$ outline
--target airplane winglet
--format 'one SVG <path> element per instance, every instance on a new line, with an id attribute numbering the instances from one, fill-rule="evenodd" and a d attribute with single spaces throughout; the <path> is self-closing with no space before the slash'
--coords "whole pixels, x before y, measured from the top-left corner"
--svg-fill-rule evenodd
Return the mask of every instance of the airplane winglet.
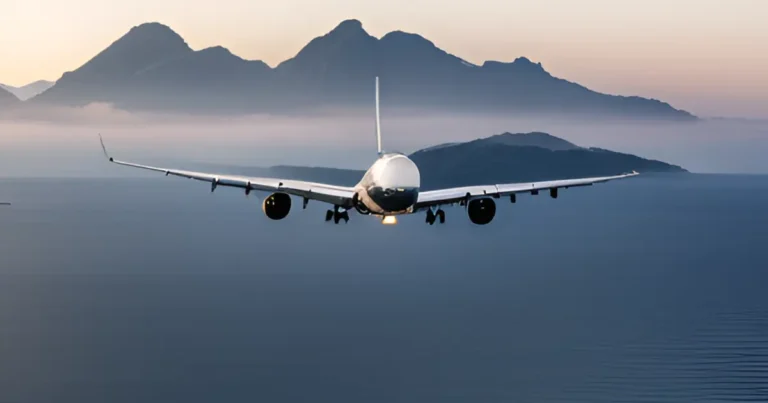
<path id="1" fill-rule="evenodd" d="M 112 157 L 110 157 L 101 135 L 100 133 L 99 136 L 99 137 L 102 149 L 105 156 L 110 162 L 113 162 L 114 161 Z"/>

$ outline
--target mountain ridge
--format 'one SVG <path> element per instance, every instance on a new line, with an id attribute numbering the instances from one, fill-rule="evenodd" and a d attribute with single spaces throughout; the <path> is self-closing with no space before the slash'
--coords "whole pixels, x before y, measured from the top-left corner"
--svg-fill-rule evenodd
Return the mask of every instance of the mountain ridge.
<path id="1" fill-rule="evenodd" d="M 684 168 L 660 161 L 643 158 L 632 154 L 621 153 L 599 148 L 584 148 L 558 137 L 543 132 L 521 133 L 506 133 L 437 148 L 432 147 L 414 152 L 410 156 L 422 172 L 422 186 L 426 189 L 461 186 L 468 186 L 484 182 L 481 184 L 532 182 L 548 180 L 608 176 L 637 171 L 641 173 L 682 173 L 687 172 Z"/>
<path id="2" fill-rule="evenodd" d="M 38 80 L 19 87 L 12 86 L 10 85 L 0 84 L 0 88 L 2 88 L 10 92 L 16 96 L 20 101 L 25 101 L 43 92 L 48 89 L 56 83 L 50 81 L 44 80 Z"/>
<path id="3" fill-rule="evenodd" d="M 166 25 L 155 23 L 139 24 L 77 69 L 63 74 L 53 87 L 32 99 L 34 103 L 82 105 L 92 102 L 108 102 L 125 109 L 155 108 L 255 112 L 322 106 L 351 106 L 370 101 L 373 76 L 381 76 L 383 85 L 382 99 L 390 105 L 410 107 L 492 111 L 507 113 L 535 113 L 597 115 L 682 120 L 697 119 L 692 115 L 661 101 L 639 97 L 602 94 L 575 83 L 553 76 L 540 64 L 521 56 L 510 62 L 486 61 L 481 65 L 473 64 L 436 46 L 432 41 L 416 33 L 393 31 L 377 38 L 367 33 L 359 20 L 350 19 L 343 21 L 326 34 L 313 38 L 292 57 L 271 68 L 262 61 L 242 59 L 220 46 L 193 51 L 182 37 Z"/>

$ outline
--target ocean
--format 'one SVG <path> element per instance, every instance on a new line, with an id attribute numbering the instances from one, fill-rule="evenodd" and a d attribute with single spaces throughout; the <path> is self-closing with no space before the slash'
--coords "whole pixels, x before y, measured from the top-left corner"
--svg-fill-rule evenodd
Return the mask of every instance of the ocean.
<path id="1" fill-rule="evenodd" d="M 485 227 L 471 225 L 462 207 L 447 208 L 447 224 L 426 226 L 423 216 L 403 217 L 397 226 L 383 226 L 374 218 L 352 215 L 349 224 L 335 225 L 323 221 L 326 206 L 313 202 L 303 211 L 299 202 L 284 221 L 269 221 L 261 211 L 259 196 L 221 187 L 212 194 L 207 184 L 175 178 L 95 179 L 0 179 L 0 200 L 14 203 L 0 209 L 0 403 L 73 402 L 458 402 L 667 402 L 768 401 L 768 176 L 706 175 L 646 176 L 560 192 L 559 197 L 520 195 L 516 204 L 500 199 L 495 220 Z"/>

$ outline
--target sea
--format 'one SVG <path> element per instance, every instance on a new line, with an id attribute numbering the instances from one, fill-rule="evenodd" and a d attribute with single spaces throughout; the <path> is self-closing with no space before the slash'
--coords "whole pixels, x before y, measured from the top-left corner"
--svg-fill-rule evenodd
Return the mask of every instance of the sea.
<path id="1" fill-rule="evenodd" d="M 487 226 L 471 225 L 462 206 L 448 207 L 446 224 L 427 226 L 422 215 L 401 217 L 397 225 L 387 227 L 371 217 L 353 214 L 349 223 L 337 225 L 323 221 L 327 206 L 312 201 L 304 211 L 298 199 L 286 220 L 270 222 L 261 211 L 262 195 L 219 187 L 213 194 L 205 183 L 176 178 L 0 179 L 0 199 L 13 205 L 0 207 L 0 403 L 300 402 L 449 403 L 512 402 L 768 402 L 768 175 L 651 175 L 561 191 L 559 197 L 520 195 L 515 203 L 499 198 L 496 219 Z"/>

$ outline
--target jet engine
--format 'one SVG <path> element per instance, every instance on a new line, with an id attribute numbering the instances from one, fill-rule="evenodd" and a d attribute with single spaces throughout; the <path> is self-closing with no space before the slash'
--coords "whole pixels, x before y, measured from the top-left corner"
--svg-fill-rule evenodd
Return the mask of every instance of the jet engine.
<path id="1" fill-rule="evenodd" d="M 287 216 L 291 207 L 291 197 L 285 193 L 274 193 L 263 200 L 262 209 L 267 217 L 273 220 L 281 220 Z"/>
<path id="2" fill-rule="evenodd" d="M 479 225 L 484 225 L 490 223 L 493 219 L 495 215 L 496 207 L 494 200 L 491 198 L 480 198 L 478 199 L 470 200 L 467 207 L 468 216 L 473 223 Z"/>

